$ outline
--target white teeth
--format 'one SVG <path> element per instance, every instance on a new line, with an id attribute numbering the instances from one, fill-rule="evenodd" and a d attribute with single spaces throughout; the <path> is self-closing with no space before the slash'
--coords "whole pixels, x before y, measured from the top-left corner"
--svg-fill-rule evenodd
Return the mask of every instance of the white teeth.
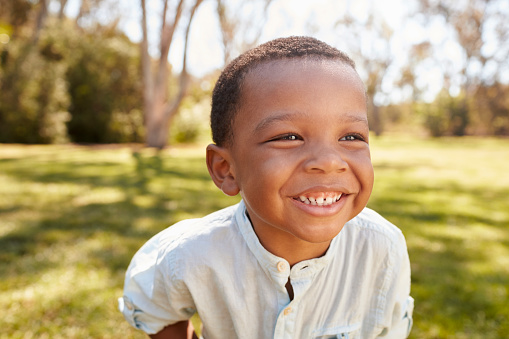
<path id="1" fill-rule="evenodd" d="M 304 203 L 309 205 L 320 206 L 327 206 L 332 204 L 340 200 L 342 194 L 338 194 L 340 195 L 336 195 L 333 197 L 329 196 L 325 198 L 326 197 L 321 197 L 315 198 L 311 197 L 307 198 L 306 196 L 302 195 L 298 197 L 298 201 L 299 200 Z"/>

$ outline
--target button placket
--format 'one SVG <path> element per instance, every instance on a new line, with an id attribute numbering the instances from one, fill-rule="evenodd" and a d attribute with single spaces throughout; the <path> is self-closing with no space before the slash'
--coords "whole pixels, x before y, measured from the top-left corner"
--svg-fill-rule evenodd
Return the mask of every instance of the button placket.
<path id="1" fill-rule="evenodd" d="M 287 264 L 283 261 L 279 261 L 276 266 L 278 271 L 280 272 L 284 272 L 287 268 Z"/>
<path id="2" fill-rule="evenodd" d="M 286 317 L 288 315 L 292 312 L 292 308 L 290 307 L 288 307 L 284 309 L 283 313 Z"/>

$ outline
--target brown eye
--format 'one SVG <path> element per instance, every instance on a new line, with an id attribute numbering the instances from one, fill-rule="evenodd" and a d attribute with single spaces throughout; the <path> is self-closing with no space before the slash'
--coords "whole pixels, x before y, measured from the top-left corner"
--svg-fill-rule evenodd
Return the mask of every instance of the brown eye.
<path id="1" fill-rule="evenodd" d="M 347 135 L 340 139 L 338 140 L 343 141 L 355 141 L 359 140 L 360 141 L 364 141 L 365 139 L 364 137 L 358 134 L 349 134 L 351 135 Z"/>
<path id="2" fill-rule="evenodd" d="M 280 139 L 285 140 L 298 140 L 298 137 L 295 135 L 287 135 L 285 136 L 284 136 Z"/>
<path id="3" fill-rule="evenodd" d="M 273 138 L 268 141 L 291 141 L 304 140 L 299 135 L 291 133 L 287 134 L 284 134 Z"/>
<path id="4" fill-rule="evenodd" d="M 344 137 L 339 140 L 344 141 L 342 140 L 346 141 L 353 141 L 357 140 L 357 137 L 353 135 L 348 135 Z"/>

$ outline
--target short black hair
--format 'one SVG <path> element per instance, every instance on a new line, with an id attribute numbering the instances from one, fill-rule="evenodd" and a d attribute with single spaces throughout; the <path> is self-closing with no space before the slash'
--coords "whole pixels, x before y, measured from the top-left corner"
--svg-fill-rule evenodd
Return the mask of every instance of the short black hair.
<path id="1" fill-rule="evenodd" d="M 259 65 L 266 62 L 285 59 L 302 58 L 307 58 L 319 60 L 329 59 L 330 60 L 337 60 L 350 66 L 355 69 L 355 63 L 346 54 L 335 48 L 321 41 L 311 37 L 293 36 L 292 37 L 280 38 L 267 42 L 242 54 L 235 59 L 224 69 L 215 85 L 212 96 L 211 120 L 212 138 L 215 144 L 222 147 L 226 146 L 230 146 L 233 141 L 233 126 L 235 115 L 240 107 L 241 93 L 243 81 L 247 73 Z"/>

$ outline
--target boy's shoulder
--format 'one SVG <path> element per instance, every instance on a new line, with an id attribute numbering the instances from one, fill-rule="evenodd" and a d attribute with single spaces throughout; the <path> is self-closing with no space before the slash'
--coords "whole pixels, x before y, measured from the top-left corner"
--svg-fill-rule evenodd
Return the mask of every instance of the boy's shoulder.
<path id="1" fill-rule="evenodd" d="M 144 245 L 146 251 L 157 252 L 159 258 L 165 257 L 176 249 L 178 249 L 179 256 L 191 255 L 192 256 L 207 252 L 212 247 L 220 246 L 229 239 L 236 233 L 235 227 L 232 227 L 235 222 L 235 215 L 239 205 L 236 204 L 214 212 L 203 217 L 183 220 L 176 223 L 157 234 Z M 143 248 L 139 250 L 143 251 Z"/>
<path id="2" fill-rule="evenodd" d="M 231 226 L 234 221 L 234 217 L 239 204 L 236 204 L 214 212 L 205 216 L 198 218 L 186 219 L 178 222 L 162 231 L 153 238 L 158 238 L 159 245 L 169 245 L 174 242 L 181 244 L 192 241 L 197 241 L 212 236 L 216 233 L 226 232 L 230 230 Z"/>
<path id="3" fill-rule="evenodd" d="M 238 242 L 238 235 L 234 226 L 235 220 L 235 214 L 238 208 L 238 204 L 212 213 L 201 218 L 183 220 L 161 231 L 146 242 L 138 251 L 132 260 L 127 274 L 134 275 L 139 271 L 145 270 L 149 266 L 155 266 L 177 279 L 183 274 L 183 270 L 202 264 L 219 256 L 224 256 L 225 251 L 231 250 Z"/>
<path id="4" fill-rule="evenodd" d="M 407 261 L 408 255 L 405 237 L 400 229 L 372 209 L 366 208 L 351 220 L 347 222 L 337 237 L 335 243 L 335 262 L 350 262 L 353 257 L 356 269 L 365 270 L 382 273 L 385 272 L 383 267 L 391 267 L 398 266 Z"/>
<path id="5" fill-rule="evenodd" d="M 347 222 L 345 228 L 350 230 L 354 229 L 359 232 L 368 232 L 372 236 L 388 240 L 392 244 L 405 242 L 404 236 L 401 230 L 378 213 L 371 209 L 366 207 L 354 218 Z"/>

